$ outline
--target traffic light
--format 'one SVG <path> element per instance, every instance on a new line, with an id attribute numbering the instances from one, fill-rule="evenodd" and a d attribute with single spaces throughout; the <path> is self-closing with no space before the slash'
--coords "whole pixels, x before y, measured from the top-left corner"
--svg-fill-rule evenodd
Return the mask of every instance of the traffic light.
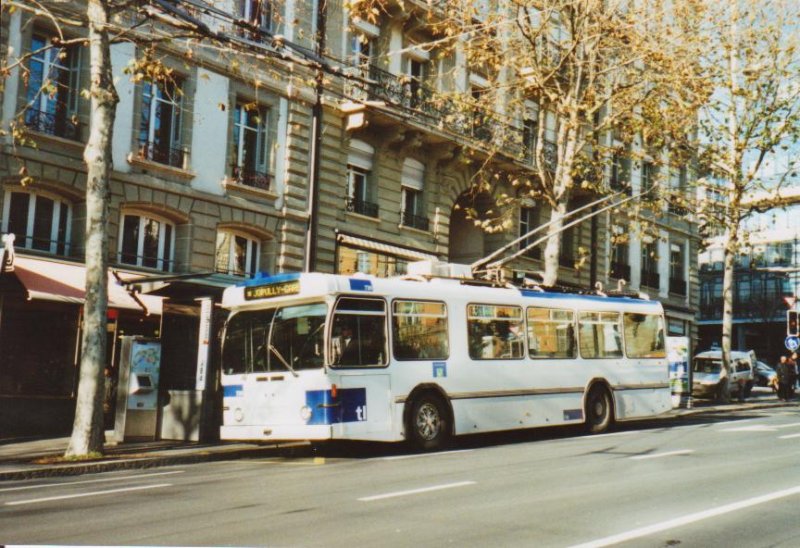
<path id="1" fill-rule="evenodd" d="M 787 336 L 792 336 L 796 337 L 800 335 L 798 318 L 800 312 L 793 310 L 787 310 Z"/>

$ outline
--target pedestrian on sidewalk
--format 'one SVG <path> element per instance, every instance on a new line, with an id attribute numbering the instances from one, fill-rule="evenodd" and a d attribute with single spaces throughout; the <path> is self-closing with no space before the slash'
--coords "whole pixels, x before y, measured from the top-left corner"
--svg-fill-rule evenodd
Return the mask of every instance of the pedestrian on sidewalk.
<path id="1" fill-rule="evenodd" d="M 778 382 L 778 390 L 777 394 L 779 400 L 787 400 L 787 381 L 788 383 L 790 365 L 787 356 L 781 355 L 778 363 L 775 369 L 777 374 Z"/>

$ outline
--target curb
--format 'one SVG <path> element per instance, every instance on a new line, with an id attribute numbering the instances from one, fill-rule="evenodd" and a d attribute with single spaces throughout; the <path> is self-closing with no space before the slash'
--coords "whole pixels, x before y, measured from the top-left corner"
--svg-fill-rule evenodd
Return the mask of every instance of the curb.
<path id="1" fill-rule="evenodd" d="M 205 462 L 232 460 L 273 456 L 279 451 L 296 447 L 307 447 L 307 443 L 300 442 L 296 443 L 258 447 L 211 451 L 202 451 L 176 455 L 161 455 L 142 457 L 130 457 L 72 464 L 42 465 L 28 464 L 26 468 L 11 470 L 0 471 L 0 481 L 19 480 L 38 478 L 69 476 L 123 470 L 157 468 L 158 467 Z M 31 468 L 34 466 L 42 466 L 39 468 Z"/>

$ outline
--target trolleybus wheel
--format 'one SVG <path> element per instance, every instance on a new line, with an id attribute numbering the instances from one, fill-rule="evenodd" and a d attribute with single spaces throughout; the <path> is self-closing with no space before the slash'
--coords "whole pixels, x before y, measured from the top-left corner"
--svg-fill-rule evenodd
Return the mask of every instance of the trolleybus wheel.
<path id="1" fill-rule="evenodd" d="M 445 404 L 440 397 L 430 394 L 423 394 L 414 401 L 409 419 L 410 439 L 415 446 L 425 451 L 440 449 L 446 444 L 450 436 L 449 414 Z"/>
<path id="2" fill-rule="evenodd" d="M 586 428 L 588 432 L 593 434 L 605 432 L 613 422 L 611 398 L 607 390 L 601 386 L 595 386 L 590 391 L 586 399 L 586 407 L 585 411 L 586 421 Z"/>

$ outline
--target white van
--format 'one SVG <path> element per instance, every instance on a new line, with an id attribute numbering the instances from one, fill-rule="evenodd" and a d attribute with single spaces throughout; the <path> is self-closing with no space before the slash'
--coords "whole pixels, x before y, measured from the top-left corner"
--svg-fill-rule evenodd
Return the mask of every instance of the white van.
<path id="1" fill-rule="evenodd" d="M 701 352 L 694 358 L 692 371 L 693 375 L 692 390 L 693 397 L 718 399 L 720 387 L 720 373 L 722 369 L 722 352 L 718 350 Z M 731 351 L 730 393 L 742 399 L 750 395 L 754 382 L 754 367 L 757 360 L 754 351 Z"/>

